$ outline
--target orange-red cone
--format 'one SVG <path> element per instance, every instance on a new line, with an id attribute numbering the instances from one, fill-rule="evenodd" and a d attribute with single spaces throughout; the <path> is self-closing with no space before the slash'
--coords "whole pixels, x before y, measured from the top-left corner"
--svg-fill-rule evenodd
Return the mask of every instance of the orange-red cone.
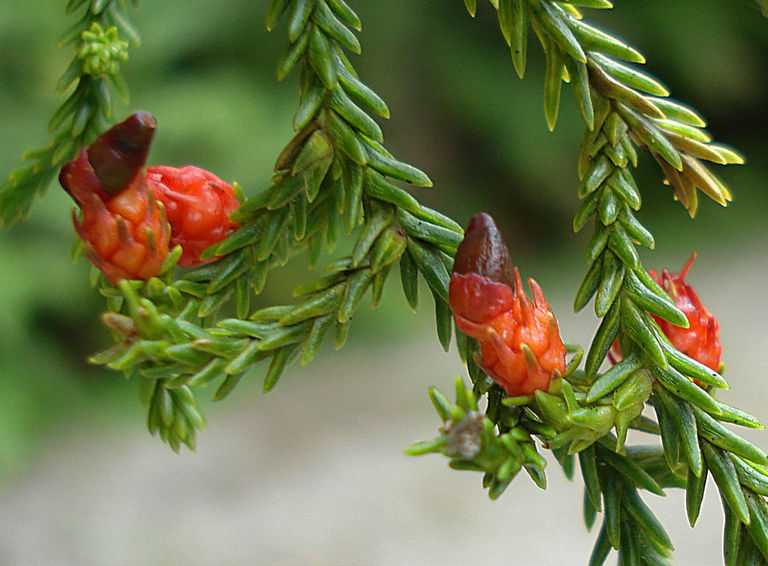
<path id="1" fill-rule="evenodd" d="M 171 246 L 181 244 L 183 251 L 179 264 L 184 267 L 195 267 L 212 260 L 202 260 L 201 255 L 206 248 L 223 240 L 238 227 L 229 217 L 238 208 L 239 202 L 233 187 L 209 171 L 192 166 L 178 168 L 165 166 L 148 167 L 147 176 L 156 196 L 164 203 L 172 229 Z"/>
<path id="2" fill-rule="evenodd" d="M 143 169 L 156 125 L 154 117 L 146 113 L 136 113 L 104 134 L 63 168 L 60 174 L 59 181 L 80 207 L 80 214 L 73 214 L 74 225 L 85 245 L 88 258 L 114 284 L 123 279 L 148 279 L 159 274 L 163 263 L 169 252 L 170 231 L 162 204 L 157 201 L 148 187 Z"/>
<path id="3" fill-rule="evenodd" d="M 480 213 L 472 218 L 457 252 L 450 284 L 450 302 L 458 328 L 479 342 L 481 349 L 478 362 L 493 379 L 511 396 L 530 395 L 539 390 L 547 391 L 553 378 L 565 371 L 565 347 L 559 333 L 558 323 L 547 302 L 539 285 L 532 279 L 527 280 L 533 295 L 533 302 L 526 295 L 518 268 L 513 268 L 507 247 L 493 219 L 488 214 Z"/>

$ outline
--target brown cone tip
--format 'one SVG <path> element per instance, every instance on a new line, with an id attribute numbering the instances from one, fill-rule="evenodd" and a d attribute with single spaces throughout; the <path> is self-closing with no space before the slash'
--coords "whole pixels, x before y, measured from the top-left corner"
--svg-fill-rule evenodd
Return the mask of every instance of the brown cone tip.
<path id="1" fill-rule="evenodd" d="M 134 179 L 145 165 L 157 123 L 155 118 L 152 114 L 144 112 L 136 112 L 124 121 L 116 125 L 99 137 L 88 149 L 88 159 L 105 192 L 113 194 L 127 187 Z"/>
<path id="2" fill-rule="evenodd" d="M 453 271 L 460 274 L 476 273 L 492 280 L 514 286 L 513 266 L 507 246 L 493 218 L 488 213 L 478 213 L 472 217 L 465 232 L 464 238 L 457 251 Z"/>
<path id="3" fill-rule="evenodd" d="M 59 183 L 67 192 L 71 194 L 71 189 L 70 182 L 71 172 L 74 167 L 74 160 L 64 165 L 61 170 L 59 174 Z"/>

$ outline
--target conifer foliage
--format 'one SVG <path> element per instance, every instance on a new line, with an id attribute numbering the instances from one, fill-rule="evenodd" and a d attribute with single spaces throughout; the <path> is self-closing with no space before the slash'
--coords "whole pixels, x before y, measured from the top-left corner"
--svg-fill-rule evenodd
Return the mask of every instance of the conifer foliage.
<path id="1" fill-rule="evenodd" d="M 584 487 L 584 517 L 588 529 L 601 520 L 589 565 L 600 565 L 616 550 L 622 565 L 672 564 L 673 543 L 648 504 L 669 489 L 685 489 L 688 519 L 695 525 L 709 476 L 722 497 L 724 514 L 723 557 L 725 565 L 768 564 L 768 454 L 740 436 L 731 427 L 763 428 L 756 418 L 717 400 L 717 392 L 729 386 L 719 371 L 719 326 L 684 276 L 654 277 L 641 263 L 639 249 L 655 249 L 656 240 L 642 222 L 642 192 L 633 175 L 641 152 L 648 152 L 658 164 L 663 183 L 693 218 L 700 205 L 700 194 L 726 207 L 733 195 L 712 166 L 744 163 L 739 153 L 712 140 L 699 113 L 671 99 L 663 83 L 639 69 L 645 57 L 622 40 L 584 21 L 584 9 L 611 9 L 610 0 L 490 0 L 504 47 L 510 51 L 515 73 L 525 77 L 528 46 L 538 43 L 545 54 L 544 115 L 548 128 L 556 128 L 564 85 L 575 95 L 585 128 L 584 143 L 573 151 L 579 168 L 573 230 L 592 229 L 583 281 L 574 298 L 577 312 L 591 303 L 599 320 L 592 343 L 586 349 L 561 343 L 556 319 L 537 284 L 530 282 L 533 300 L 527 298 L 516 267 L 490 218 L 482 217 L 485 237 L 464 231 L 457 222 L 418 203 L 419 188 L 433 186 L 426 174 L 388 151 L 380 123 L 391 115 L 388 105 L 358 74 L 348 55 L 361 53 L 359 16 L 345 0 L 270 0 L 265 28 L 285 34 L 288 46 L 276 69 L 278 81 L 295 72 L 299 79 L 299 99 L 293 122 L 294 135 L 277 157 L 270 187 L 248 196 L 217 178 L 233 213 L 210 240 L 190 257 L 174 224 L 171 239 L 176 245 L 160 267 L 142 279 L 92 277 L 108 306 L 103 318 L 115 345 L 90 360 L 124 373 L 139 385 L 147 412 L 147 428 L 178 452 L 184 444 L 193 450 L 205 420 L 196 399 L 210 385 L 217 401 L 229 397 L 251 368 L 264 362 L 263 390 L 271 391 L 292 362 L 311 363 L 329 333 L 339 349 L 345 344 L 355 313 L 366 297 L 377 306 L 385 284 L 397 266 L 407 303 L 416 308 L 422 278 L 433 300 L 438 339 L 447 351 L 453 341 L 467 368 L 467 379 L 457 379 L 453 402 L 435 388 L 428 392 L 441 423 L 436 438 L 411 445 L 409 455 L 442 454 L 456 470 L 478 471 L 491 499 L 498 499 L 522 470 L 541 488 L 547 488 L 545 452 L 551 450 L 570 479 L 578 462 Z M 59 83 L 65 100 L 50 121 L 52 144 L 25 156 L 31 161 L 0 186 L 0 222 L 9 225 L 21 219 L 63 166 L 109 127 L 112 91 L 126 92 L 118 70 L 138 36 L 126 17 L 130 2 L 122 0 L 69 0 L 66 12 L 77 20 L 64 44 L 74 48 L 74 59 Z M 351 254 L 330 263 L 321 277 L 297 286 L 294 303 L 253 309 L 253 298 L 264 290 L 271 272 L 299 253 L 317 265 L 345 237 L 354 242 Z M 194 210 L 192 199 L 205 192 L 206 176 L 190 189 L 177 177 L 169 186 L 185 210 Z M 659 440 L 649 445 L 626 445 L 629 430 L 645 431 Z M 471 17 L 482 11 L 476 0 L 463 0 Z"/>

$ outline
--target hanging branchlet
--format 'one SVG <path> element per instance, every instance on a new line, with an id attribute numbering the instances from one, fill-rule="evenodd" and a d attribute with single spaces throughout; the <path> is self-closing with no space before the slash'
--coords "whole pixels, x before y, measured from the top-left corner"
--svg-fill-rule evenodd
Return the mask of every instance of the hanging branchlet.
<path id="1" fill-rule="evenodd" d="M 118 345 L 93 358 L 94 362 L 153 381 L 166 390 L 185 386 L 191 391 L 215 381 L 215 400 L 227 397 L 256 363 L 269 360 L 263 387 L 266 392 L 274 388 L 286 368 L 297 358 L 306 366 L 314 357 L 331 329 L 338 349 L 345 343 L 354 313 L 367 294 L 377 306 L 392 267 L 415 247 L 438 260 L 446 278 L 432 281 L 443 343 L 450 343 L 452 322 L 447 304 L 447 270 L 462 236 L 461 226 L 443 215 L 420 205 L 412 195 L 395 183 L 402 182 L 415 186 L 431 186 L 431 182 L 423 172 L 394 158 L 382 144 L 383 136 L 371 114 L 386 118 L 390 114 L 382 99 L 360 81 L 343 50 L 360 51 L 351 29 L 359 29 L 359 20 L 343 2 L 311 2 L 274 3 L 268 15 L 268 28 L 275 28 L 281 15 L 288 16 L 292 56 L 280 66 L 280 79 L 294 67 L 300 67 L 300 104 L 294 137 L 278 157 L 271 187 L 245 200 L 231 218 L 240 226 L 228 238 L 202 253 L 202 260 L 220 258 L 173 279 L 174 267 L 180 252 L 168 261 L 161 276 L 145 281 L 123 282 L 118 290 L 103 282 L 99 286 L 117 316 L 128 316 L 136 330 L 130 341 L 120 337 Z M 299 303 L 252 311 L 252 296 L 263 291 L 269 271 L 305 248 L 313 265 L 346 232 L 357 238 L 351 256 L 335 261 L 318 280 L 295 289 Z M 237 318 L 221 319 L 219 312 L 232 300 Z M 170 433 L 161 437 L 174 448 L 186 440 Z M 149 404 L 151 429 L 163 430 L 153 418 L 154 404 Z"/>
<path id="2" fill-rule="evenodd" d="M 660 336 L 658 326 L 650 314 L 686 329 L 690 324 L 685 316 L 640 263 L 639 247 L 654 248 L 655 242 L 650 232 L 636 217 L 643 201 L 631 170 L 632 159 L 636 152 L 627 124 L 610 102 L 598 96 L 593 96 L 597 110 L 595 130 L 588 134 L 582 147 L 579 164 L 581 183 L 578 194 L 582 201 L 574 219 L 574 230 L 579 231 L 593 218 L 595 223 L 595 231 L 587 250 L 588 271 L 576 295 L 575 310 L 582 310 L 593 298 L 595 314 L 603 319 L 587 356 L 585 371 L 587 380 L 594 380 L 598 370 L 616 341 L 622 336 L 627 338 L 621 345 L 628 355 L 633 347 L 660 369 L 666 370 L 674 363 L 675 368 L 690 372 L 691 368 L 678 367 L 688 358 L 673 349 Z M 686 365 L 696 365 L 697 373 L 706 373 L 704 382 L 719 387 L 726 387 L 725 382 L 713 370 L 701 368 L 691 359 Z"/>
<path id="3" fill-rule="evenodd" d="M 313 360 L 329 330 L 334 330 L 336 347 L 340 348 L 345 342 L 353 316 L 366 294 L 370 294 L 373 305 L 379 304 L 385 280 L 406 249 L 406 238 L 397 223 L 395 209 L 389 204 L 372 202 L 368 224 L 360 234 L 352 255 L 330 264 L 324 276 L 314 282 L 297 287 L 294 293 L 300 300 L 297 304 L 265 308 L 252 313 L 247 319 L 224 319 L 212 327 L 200 327 L 201 317 L 210 316 L 206 285 L 187 279 L 173 281 L 170 277 L 172 262 L 167 266 L 164 278 L 154 278 L 146 282 L 123 281 L 118 290 L 103 284 L 101 290 L 115 309 L 126 313 L 132 322 L 130 340 L 121 335 L 118 345 L 94 357 L 91 361 L 161 384 L 166 388 L 188 387 L 192 390 L 216 381 L 215 399 L 224 399 L 240 383 L 247 371 L 260 362 L 270 360 L 263 387 L 266 392 L 274 388 L 287 366 L 298 357 L 304 366 Z"/>
<path id="4" fill-rule="evenodd" d="M 584 370 L 572 372 L 563 382 L 562 391 L 537 391 L 532 399 L 502 399 L 500 403 L 524 406 L 557 432 L 547 443 L 556 452 L 578 453 L 586 487 L 585 518 L 590 527 L 600 509 L 605 517 L 590 564 L 603 564 L 612 548 L 619 551 L 621 564 L 666 564 L 672 545 L 658 522 L 627 485 L 654 491 L 662 486 L 686 488 L 688 515 L 692 525 L 698 516 L 707 476 L 711 471 L 723 499 L 726 516 L 724 551 L 726 564 L 743 564 L 745 560 L 768 560 L 764 493 L 765 453 L 730 430 L 723 423 L 762 429 L 756 418 L 716 401 L 714 391 L 729 387 L 719 373 L 717 323 L 692 291 L 681 298 L 674 287 L 648 273 L 640 260 L 639 248 L 655 249 L 653 234 L 637 219 L 643 200 L 630 168 L 637 166 L 638 150 L 646 150 L 655 158 L 675 196 L 694 217 L 698 208 L 698 190 L 724 206 L 731 202 L 731 191 L 703 163 L 740 164 L 744 160 L 731 149 L 713 143 L 698 113 L 666 98 L 670 94 L 661 83 L 629 64 L 644 64 L 644 56 L 620 40 L 583 22 L 580 7 L 612 8 L 611 2 L 555 2 L 548 0 L 491 0 L 518 75 L 524 76 L 529 29 L 533 29 L 546 57 L 544 98 L 545 116 L 551 130 L 557 123 L 563 81 L 572 85 L 587 131 L 579 156 L 580 206 L 574 218 L 574 230 L 578 232 L 594 219 L 595 231 L 587 250 L 588 270 L 574 301 L 577 312 L 594 300 L 594 309 L 601 322 L 587 355 Z M 650 449 L 624 447 L 628 427 L 661 435 L 662 447 Z M 675 346 L 683 335 L 699 341 L 699 345 L 683 354 Z M 655 408 L 658 424 L 640 415 L 647 403 Z M 588 427 L 581 426 L 582 414 L 603 415 Z M 472 17 L 477 12 L 476 2 L 464 2 Z M 613 367 L 600 371 L 608 357 Z"/>
<path id="5" fill-rule="evenodd" d="M 690 320 L 639 261 L 638 247 L 655 248 L 654 238 L 636 217 L 642 203 L 631 169 L 636 159 L 636 141 L 625 105 L 592 92 L 590 97 L 595 109 L 595 129 L 587 134 L 580 154 L 579 173 L 581 184 L 578 195 L 582 202 L 574 220 L 574 230 L 581 230 L 590 219 L 594 219 L 595 231 L 587 251 L 588 271 L 576 296 L 575 307 L 578 311 L 594 299 L 595 312 L 602 320 L 586 358 L 585 381 L 591 384 L 586 398 L 590 403 L 610 395 L 616 401 L 635 366 L 646 368 L 638 371 L 653 377 L 646 381 L 646 402 L 653 382 L 653 403 L 657 413 L 667 466 L 689 489 L 689 517 L 694 521 L 703 491 L 702 476 L 705 464 L 700 447 L 709 442 L 697 427 L 697 422 L 703 418 L 717 430 L 719 444 L 726 452 L 721 459 L 728 461 L 728 452 L 744 448 L 742 439 L 721 425 L 720 421 L 760 427 L 756 419 L 717 402 L 708 390 L 727 387 L 725 380 L 711 367 L 680 352 L 662 331 L 657 321 L 672 328 L 689 328 Z M 740 520 L 749 520 L 737 495 L 738 479 L 733 469 L 725 466 L 717 484 L 725 501 L 740 512 Z M 599 369 L 611 350 L 620 351 L 624 359 L 599 376 Z M 765 455 L 750 444 L 747 450 L 754 462 L 760 464 Z M 616 428 L 622 444 L 626 429 Z M 692 198 L 687 204 L 695 203 L 695 190 Z M 670 162 L 661 160 L 666 168 Z"/>
<path id="6" fill-rule="evenodd" d="M 692 109 L 668 99 L 669 92 L 659 81 L 633 66 L 645 64 L 644 56 L 621 40 L 583 21 L 581 7 L 603 9 L 612 8 L 612 3 L 606 0 L 583 2 L 558 2 L 550 0 L 490 0 L 497 10 L 502 36 L 510 49 L 516 73 L 522 78 L 525 74 L 529 29 L 533 31 L 543 49 L 546 61 L 544 92 L 545 117 L 550 130 L 554 130 L 558 119 L 563 81 L 571 85 L 587 128 L 592 134 L 587 135 L 590 147 L 604 139 L 594 134 L 600 130 L 606 116 L 596 106 L 595 93 L 605 98 L 620 117 L 626 138 L 652 155 L 661 167 L 665 183 L 673 189 L 675 197 L 693 217 L 698 209 L 698 190 L 724 207 L 733 199 L 730 190 L 703 162 L 709 162 L 722 165 L 744 163 L 743 158 L 730 148 L 712 142 L 712 137 L 704 129 L 707 123 Z M 613 157 L 619 160 L 636 160 L 635 148 L 619 147 Z M 475 2 L 466 5 L 473 17 L 476 9 Z"/>
<path id="7" fill-rule="evenodd" d="M 326 220 L 317 222 L 318 230 L 307 235 L 310 259 L 314 261 L 325 243 L 332 242 L 343 228 L 348 232 L 360 226 L 360 235 L 352 261 L 357 263 L 371 248 L 374 253 L 373 261 L 393 244 L 400 253 L 402 274 L 409 302 L 415 308 L 418 272 L 424 276 L 435 299 L 439 336 L 446 349 L 451 339 L 451 325 L 447 297 L 448 275 L 456 248 L 461 240 L 461 226 L 444 215 L 420 205 L 411 194 L 396 185 L 399 181 L 416 187 L 432 187 L 432 182 L 423 172 L 396 159 L 383 145 L 382 132 L 373 117 L 389 118 L 389 110 L 385 102 L 360 80 L 345 52 L 360 53 L 360 47 L 352 31 L 362 29 L 360 19 L 343 0 L 303 0 L 290 2 L 274 1 L 268 13 L 267 29 L 274 29 L 282 17 L 286 18 L 291 49 L 278 66 L 277 77 L 282 80 L 296 65 L 301 67 L 300 104 L 293 122 L 298 134 L 278 160 L 277 171 L 287 171 L 291 157 L 305 151 L 314 136 L 322 136 L 335 153 L 320 168 L 330 168 L 335 180 L 331 185 L 333 192 L 326 206 L 337 211 L 323 216 Z M 387 226 L 396 224 L 399 228 L 397 237 Z M 291 177 L 278 177 L 278 182 L 290 182 Z M 374 248 L 374 243 L 380 235 L 385 239 Z"/>
<path id="8" fill-rule="evenodd" d="M 414 197 L 394 183 L 402 182 L 418 187 L 429 187 L 432 183 L 422 171 L 397 159 L 382 145 L 383 134 L 375 118 L 389 118 L 389 110 L 383 99 L 361 81 L 345 52 L 359 53 L 361 48 L 354 34 L 361 26 L 359 18 L 344 2 L 312 1 L 273 2 L 268 11 L 267 28 L 272 31 L 284 18 L 288 24 L 289 50 L 278 67 L 277 77 L 282 80 L 297 68 L 299 72 L 299 106 L 294 121 L 295 134 L 277 158 L 270 186 L 247 199 L 232 217 L 241 227 L 226 240 L 206 251 L 202 258 L 223 257 L 222 261 L 201 268 L 184 276 L 195 285 L 181 284 L 198 292 L 205 286 L 202 306 L 213 305 L 200 312 L 209 317 L 231 299 L 235 298 L 238 318 L 248 318 L 252 296 L 260 294 L 266 286 L 269 272 L 306 248 L 311 265 L 316 265 L 322 255 L 333 251 L 340 236 L 359 231 L 362 239 L 357 248 L 357 257 L 362 258 L 387 226 L 380 213 L 370 220 L 368 215 L 383 209 L 410 213 L 403 223 L 411 226 L 411 230 L 430 231 L 420 225 L 426 220 L 451 228 L 436 235 L 429 233 L 424 236 L 445 239 L 447 249 L 456 245 L 458 225 L 436 213 L 420 206 Z M 376 261 L 381 263 L 386 246 L 380 242 Z M 389 214 L 390 223 L 395 221 L 397 214 Z"/>
<path id="9" fill-rule="evenodd" d="M 128 5 L 138 3 L 124 0 L 70 0 L 66 7 L 67 14 L 77 14 L 77 21 L 63 37 L 61 44 L 74 50 L 74 58 L 58 82 L 58 91 L 66 99 L 52 116 L 48 125 L 52 140 L 45 147 L 28 152 L 23 157 L 29 164 L 11 173 L 6 181 L 0 184 L 0 226 L 10 226 L 27 215 L 36 197 L 42 194 L 56 176 L 63 165 L 104 130 L 112 119 L 112 101 L 114 92 L 127 99 L 127 88 L 120 74 L 120 64 L 128 59 L 128 40 L 135 45 L 139 45 L 139 38 L 127 15 Z"/>
<path id="10" fill-rule="evenodd" d="M 118 303 L 130 318 L 120 315 L 108 315 L 107 322 L 113 327 L 130 329 L 118 334 L 119 342 L 116 346 L 94 357 L 92 361 L 136 376 L 145 388 L 147 379 L 154 385 L 149 403 L 149 427 L 151 432 L 160 431 L 160 436 L 174 448 L 182 442 L 188 445 L 190 440 L 174 428 L 179 418 L 158 420 L 158 399 L 167 404 L 166 391 L 174 396 L 177 389 L 184 389 L 183 399 L 187 399 L 194 390 L 215 382 L 214 399 L 226 398 L 257 363 L 270 360 L 262 388 L 267 392 L 274 388 L 287 366 L 297 358 L 306 366 L 315 357 L 329 331 L 334 330 L 337 349 L 344 345 L 353 316 L 367 293 L 375 304 L 379 301 L 384 279 L 405 248 L 403 237 L 396 231 L 387 228 L 378 236 L 364 258 L 347 257 L 332 264 L 323 278 L 294 290 L 300 300 L 297 304 L 269 307 L 255 311 L 248 319 L 225 319 L 206 329 L 196 323 L 200 303 L 191 301 L 179 311 L 179 296 L 190 289 L 155 277 L 139 287 L 133 282 L 120 282 Z M 155 298 L 155 302 L 141 296 L 138 289 Z M 105 294 L 115 297 L 110 287 L 104 287 Z M 195 427 L 181 428 L 193 436 Z M 116 325 L 115 320 L 129 322 Z M 179 312 L 173 317 L 167 312 Z M 179 408 L 181 416 L 188 414 Z M 164 437 L 163 427 L 169 430 Z"/>

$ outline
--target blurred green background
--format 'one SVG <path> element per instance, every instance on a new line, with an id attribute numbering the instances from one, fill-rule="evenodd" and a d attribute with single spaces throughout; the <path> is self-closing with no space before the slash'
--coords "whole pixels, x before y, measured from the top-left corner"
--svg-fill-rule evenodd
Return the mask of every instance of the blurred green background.
<path id="1" fill-rule="evenodd" d="M 581 279 L 584 237 L 573 237 L 569 220 L 577 205 L 575 163 L 583 128 L 570 91 L 565 92 L 558 131 L 548 134 L 543 117 L 541 56 L 534 48 L 525 82 L 516 79 L 490 7 L 482 3 L 477 21 L 467 17 L 460 0 L 354 0 L 366 28 L 361 35 L 365 54 L 354 60 L 362 77 L 389 102 L 393 118 L 384 125 L 388 146 L 401 158 L 427 170 L 437 187 L 416 196 L 463 222 L 476 210 L 492 210 L 507 235 L 516 261 L 542 281 L 547 292 L 567 302 Z M 735 203 L 725 211 L 705 199 L 694 223 L 661 184 L 657 167 L 646 158 L 637 173 L 646 198 L 641 219 L 655 232 L 659 253 L 645 259 L 649 267 L 681 264 L 693 248 L 700 250 L 712 273 L 721 258 L 743 258 L 765 267 L 767 243 L 768 115 L 768 25 L 752 2 L 619 0 L 613 12 L 593 13 L 593 19 L 625 37 L 648 57 L 647 69 L 663 80 L 673 93 L 702 112 L 716 138 L 741 150 L 749 160 L 747 166 L 717 171 L 734 187 Z M 151 160 L 156 163 L 201 165 L 255 192 L 268 182 L 273 160 L 290 135 L 290 122 L 296 103 L 295 77 L 280 85 L 274 81 L 274 63 L 287 45 L 283 28 L 270 35 L 262 28 L 266 0 L 168 0 L 144 3 L 134 18 L 144 40 L 124 68 L 133 98 L 117 110 L 117 117 L 137 108 L 155 112 L 160 124 Z M 73 237 L 67 196 L 54 185 L 25 223 L 0 234 L 0 446 L 0 475 L 12 482 L 33 466 L 42 453 L 74 430 L 139 430 L 143 418 L 131 383 L 88 366 L 84 359 L 109 341 L 97 320 L 103 304 L 87 283 L 87 264 L 72 264 L 68 256 Z M 45 123 L 59 101 L 53 90 L 71 55 L 55 45 L 67 25 L 61 0 L 8 0 L 0 4 L 0 173 L 16 167 L 23 150 L 46 143 Z M 394 348 L 412 339 L 431 339 L 429 307 L 414 317 L 405 307 L 398 289 L 391 289 L 380 311 L 359 317 L 349 349 Z M 277 301 L 302 273 L 302 257 L 273 275 L 264 303 Z M 292 370 L 292 381 L 301 382 L 301 370 Z"/>

